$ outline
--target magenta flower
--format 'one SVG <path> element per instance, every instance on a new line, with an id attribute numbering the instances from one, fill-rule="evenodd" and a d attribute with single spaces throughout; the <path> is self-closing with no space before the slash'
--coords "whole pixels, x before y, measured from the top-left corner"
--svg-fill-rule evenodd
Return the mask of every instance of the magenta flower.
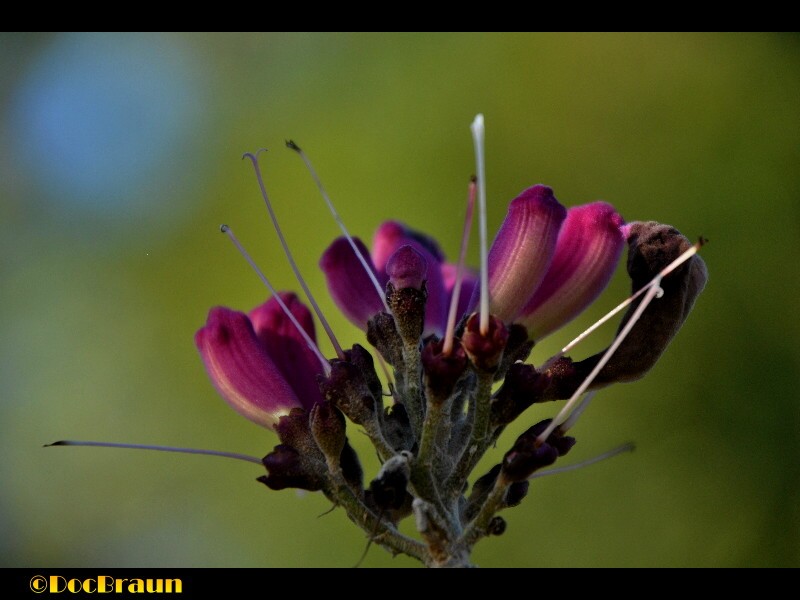
<path id="1" fill-rule="evenodd" d="M 252 311 L 249 316 L 224 307 L 210 309 L 206 325 L 195 334 L 195 342 L 212 383 L 224 399 L 239 413 L 257 424 L 273 429 L 282 415 L 286 415 L 294 408 L 309 409 L 322 399 L 315 378 L 321 371 L 320 364 L 279 306 L 274 297 Z M 282 293 L 281 297 L 310 336 L 314 338 L 314 327 L 310 312 L 293 293 Z"/>
<path id="2" fill-rule="evenodd" d="M 531 339 L 538 340 L 566 324 L 592 303 L 607 285 L 618 263 L 625 241 L 621 228 L 625 222 L 610 204 L 598 202 L 566 209 L 556 200 L 551 187 L 536 185 L 524 191 L 514 200 L 489 252 L 489 287 L 491 313 L 508 323 L 519 323 L 525 326 Z M 375 235 L 370 263 L 383 286 L 388 280 L 386 266 L 394 252 L 403 246 L 409 246 L 418 252 L 428 264 L 427 289 L 428 293 L 424 334 L 442 335 L 455 281 L 455 265 L 446 261 L 437 241 L 394 220 L 380 225 Z M 338 238 L 326 251 L 320 261 L 332 298 L 350 321 L 365 331 L 370 319 L 383 310 L 381 300 L 346 239 Z M 459 318 L 476 307 L 479 292 L 477 274 L 470 269 L 464 276 L 457 314 Z M 361 251 L 368 257 L 366 248 L 356 239 Z"/>

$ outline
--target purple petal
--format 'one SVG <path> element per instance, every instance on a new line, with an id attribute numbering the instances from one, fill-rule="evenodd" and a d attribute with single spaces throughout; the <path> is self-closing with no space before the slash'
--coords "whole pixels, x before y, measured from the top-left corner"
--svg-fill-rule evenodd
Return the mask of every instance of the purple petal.
<path id="1" fill-rule="evenodd" d="M 555 198 L 551 188 L 543 185 L 537 185 L 527 189 L 511 202 L 508 213 L 491 247 L 488 257 L 490 312 L 506 322 L 513 321 L 531 297 L 543 279 L 552 260 L 560 228 L 566 216 L 566 210 Z M 473 307 L 477 302 L 477 298 L 473 296 Z"/>
<path id="2" fill-rule="evenodd" d="M 473 294 L 479 283 L 479 275 L 476 270 L 465 267 L 462 277 L 461 288 L 456 315 L 457 323 L 470 308 L 471 299 Z M 447 302 L 448 310 L 453 295 L 456 277 L 457 264 L 449 263 L 445 263 L 441 265 L 441 271 L 447 296 Z"/>
<path id="3" fill-rule="evenodd" d="M 359 328 L 366 331 L 369 319 L 383 311 L 383 303 L 362 264 L 355 254 L 347 238 L 341 237 L 335 240 L 322 255 L 319 265 L 325 275 L 328 288 L 332 298 L 344 315 Z M 354 238 L 354 242 L 369 264 L 370 260 L 368 250 L 358 238 Z"/>
<path id="4" fill-rule="evenodd" d="M 566 324 L 592 303 L 607 285 L 617 265 L 625 243 L 625 237 L 621 229 L 625 222 L 611 205 L 604 202 L 596 202 L 570 208 L 558 238 L 555 255 L 544 279 L 522 311 L 519 321 L 527 328 L 531 339 L 538 340 Z"/>
<path id="5" fill-rule="evenodd" d="M 282 415 L 288 414 L 292 408 L 301 407 L 301 403 L 274 363 L 256 335 L 250 320 L 245 314 L 223 307 L 217 307 L 210 310 L 206 325 L 195 334 L 195 342 L 210 378 L 219 393 L 240 414 L 260 425 L 272 429 Z"/>
<path id="6" fill-rule="evenodd" d="M 316 354 L 310 349 L 302 336 L 280 306 L 274 297 L 251 311 L 249 315 L 256 334 L 275 365 L 292 388 L 304 407 L 308 410 L 322 399 L 315 376 L 323 372 L 321 364 Z M 316 341 L 313 318 L 309 309 L 291 292 L 280 292 L 280 297 L 312 340 Z"/>
<path id="7" fill-rule="evenodd" d="M 424 258 L 427 264 L 427 280 L 426 287 L 428 295 L 426 306 L 426 315 L 424 335 L 436 334 L 441 336 L 445 328 L 447 312 L 447 297 L 439 265 L 445 260 L 442 252 L 435 240 L 424 234 L 415 231 L 395 221 L 387 221 L 380 226 L 374 235 L 372 258 L 378 272 L 378 279 L 383 282 L 387 281 L 386 267 L 390 257 L 401 247 L 405 245 L 411 246 L 415 250 Z"/>

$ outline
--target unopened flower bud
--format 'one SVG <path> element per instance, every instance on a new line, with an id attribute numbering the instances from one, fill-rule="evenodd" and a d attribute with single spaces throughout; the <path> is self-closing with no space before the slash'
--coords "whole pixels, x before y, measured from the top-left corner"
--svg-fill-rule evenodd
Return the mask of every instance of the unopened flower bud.
<path id="1" fill-rule="evenodd" d="M 509 424 L 534 403 L 543 401 L 543 393 L 547 389 L 550 379 L 548 375 L 538 372 L 533 365 L 518 363 L 509 366 L 503 385 L 492 400 L 491 409 L 491 421 L 494 426 Z"/>
<path id="2" fill-rule="evenodd" d="M 444 341 L 430 338 L 423 348 L 421 356 L 427 398 L 429 402 L 443 403 L 452 395 L 455 385 L 465 372 L 468 365 L 466 353 L 457 339 L 450 354 L 446 355 L 442 353 Z"/>
<path id="3" fill-rule="evenodd" d="M 414 433 L 410 423 L 409 417 L 405 407 L 402 403 L 397 403 L 387 407 L 384 414 L 382 430 L 385 438 L 391 448 L 398 452 L 403 450 L 412 451 L 416 443 Z"/>
<path id="4" fill-rule="evenodd" d="M 507 528 L 507 524 L 504 518 L 500 516 L 494 516 L 490 521 L 487 528 L 487 534 L 494 536 L 499 536 L 503 534 Z"/>
<path id="5" fill-rule="evenodd" d="M 398 332 L 406 345 L 416 345 L 425 327 L 427 293 L 426 282 L 427 265 L 422 255 L 410 246 L 402 246 L 392 256 L 387 264 L 387 269 L 390 279 L 386 289 L 386 300 L 394 316 Z"/>
<path id="6" fill-rule="evenodd" d="M 480 332 L 479 316 L 477 312 L 468 318 L 462 338 L 462 344 L 472 363 L 480 370 L 488 372 L 494 371 L 499 364 L 508 339 L 508 330 L 500 319 L 490 316 L 488 332 L 484 335 Z"/>
<path id="7" fill-rule="evenodd" d="M 317 445 L 330 463 L 337 465 L 346 441 L 346 420 L 341 411 L 327 401 L 323 401 L 312 408 L 310 415 L 310 428 Z"/>
<path id="8" fill-rule="evenodd" d="M 410 453 L 402 452 L 390 458 L 384 463 L 375 479 L 371 482 L 369 488 L 374 502 L 381 510 L 399 509 L 404 503 L 406 499 L 406 489 L 408 485 L 410 476 Z"/>
<path id="9" fill-rule="evenodd" d="M 395 367 L 400 367 L 403 363 L 403 343 L 396 326 L 394 316 L 382 311 L 369 320 L 367 328 L 367 339 L 378 351 L 389 364 Z"/>
<path id="10" fill-rule="evenodd" d="M 360 368 L 350 362 L 335 360 L 331 362 L 332 369 L 328 378 L 321 378 L 320 387 L 324 397 L 336 406 L 355 424 L 362 425 L 375 417 L 375 401 L 366 383 Z"/>
<path id="11" fill-rule="evenodd" d="M 538 469 L 548 466 L 554 463 L 559 456 L 565 455 L 574 444 L 574 439 L 563 435 L 556 430 L 548 438 L 546 442 L 538 444 L 536 439 L 547 427 L 552 420 L 548 419 L 538 423 L 519 436 L 511 450 L 503 457 L 502 470 L 503 475 L 508 481 L 516 482 L 525 480 Z"/>
<path id="12" fill-rule="evenodd" d="M 274 448 L 273 452 L 264 457 L 263 463 L 269 473 L 256 479 L 271 489 L 278 490 L 289 488 L 297 488 L 312 491 L 323 489 L 326 481 L 324 464 L 304 456 L 294 448 L 285 444 L 280 444 Z"/>
<path id="13" fill-rule="evenodd" d="M 352 349 L 345 351 L 346 360 L 359 368 L 370 391 L 376 399 L 381 397 L 383 392 L 382 385 L 375 370 L 374 361 L 372 355 L 362 346 L 358 344 L 354 344 Z"/>
<path id="14" fill-rule="evenodd" d="M 413 288 L 417 290 L 421 290 L 427 278 L 428 265 L 424 257 L 410 245 L 404 245 L 392 254 L 386 265 L 386 272 L 389 278 L 389 282 L 393 285 L 396 290 L 408 288 Z"/>
<path id="15" fill-rule="evenodd" d="M 275 430 L 283 444 L 289 445 L 304 455 L 320 460 L 323 458 L 310 429 L 309 418 L 309 414 L 303 409 L 295 408 L 287 415 L 281 417 L 275 428 Z"/>

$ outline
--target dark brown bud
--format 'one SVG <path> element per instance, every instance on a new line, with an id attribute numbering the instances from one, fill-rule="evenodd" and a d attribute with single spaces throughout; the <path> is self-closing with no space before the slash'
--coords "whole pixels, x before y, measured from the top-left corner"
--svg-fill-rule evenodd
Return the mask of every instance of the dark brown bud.
<path id="1" fill-rule="evenodd" d="M 341 411 L 326 400 L 312 407 L 310 414 L 310 428 L 317 445 L 329 461 L 337 465 L 346 441 L 346 420 Z"/>
<path id="2" fill-rule="evenodd" d="M 452 394 L 456 384 L 468 368 L 468 360 L 465 352 L 459 340 L 455 339 L 452 351 L 447 355 L 442 354 L 444 340 L 438 340 L 432 337 L 424 345 L 421 356 L 427 398 L 429 402 L 444 403 Z"/>
<path id="3" fill-rule="evenodd" d="M 345 350 L 346 359 L 360 369 L 369 389 L 375 398 L 377 399 L 382 398 L 383 388 L 375 369 L 373 357 L 364 347 L 358 344 L 354 344 L 351 350 Z"/>
<path id="4" fill-rule="evenodd" d="M 413 451 L 416 444 L 415 437 L 410 422 L 409 417 L 404 405 L 400 403 L 396 403 L 386 408 L 383 421 L 383 433 L 386 440 L 392 448 L 397 452 L 404 450 Z"/>
<path id="5" fill-rule="evenodd" d="M 310 428 L 309 417 L 309 413 L 301 408 L 293 408 L 288 415 L 281 416 L 274 429 L 282 443 L 292 447 L 303 455 L 312 457 L 318 460 L 323 460 L 323 457 L 315 441 Z"/>
<path id="6" fill-rule="evenodd" d="M 503 385 L 492 400 L 491 409 L 491 421 L 494 426 L 505 425 L 511 422 L 530 406 L 534 403 L 544 401 L 543 395 L 549 384 L 550 377 L 537 371 L 532 365 L 515 363 L 508 368 Z"/>
<path id="7" fill-rule="evenodd" d="M 403 365 L 403 344 L 396 326 L 394 317 L 386 312 L 382 312 L 377 314 L 368 321 L 367 334 L 367 339 L 378 351 L 389 364 L 397 368 Z"/>
<path id="8" fill-rule="evenodd" d="M 325 399 L 331 402 L 343 412 L 353 423 L 362 425 L 375 418 L 375 400 L 365 380 L 361 369 L 352 363 L 346 361 L 335 360 L 331 362 L 332 372 L 327 378 L 320 376 L 320 389 Z"/>
<path id="9" fill-rule="evenodd" d="M 492 372 L 497 369 L 503 354 L 508 338 L 508 331 L 501 320 L 493 316 L 489 316 L 489 327 L 485 336 L 480 331 L 480 315 L 476 313 L 468 318 L 462 338 L 462 344 L 473 365 L 481 371 Z"/>
<path id="10" fill-rule="evenodd" d="M 403 506 L 406 499 L 407 491 L 410 475 L 410 453 L 403 452 L 388 459 L 382 466 L 377 476 L 370 484 L 369 490 L 376 506 L 382 510 L 396 510 Z"/>
<path id="11" fill-rule="evenodd" d="M 653 299 L 616 351 L 588 388 L 598 389 L 613 383 L 637 381 L 653 367 L 683 324 L 707 281 L 707 269 L 703 260 L 697 254 L 663 278 L 660 285 L 664 292 L 662 297 Z M 636 292 L 650 282 L 658 273 L 692 246 L 691 242 L 673 227 L 650 221 L 632 223 L 627 226 L 629 250 L 627 269 L 632 281 L 632 292 Z M 570 364 L 564 361 L 559 367 L 560 372 L 553 374 L 553 387 L 546 393 L 550 398 L 568 398 L 598 363 L 605 350 L 587 359 Z M 641 296 L 629 308 L 620 325 L 621 331 L 641 302 Z"/>
<path id="12" fill-rule="evenodd" d="M 490 491 L 492 490 L 501 471 L 501 465 L 497 464 L 488 472 L 476 480 L 472 488 L 471 492 L 464 509 L 464 517 L 466 521 L 471 521 L 477 514 L 480 508 L 486 500 Z"/>
<path id="13" fill-rule="evenodd" d="M 523 362 L 527 359 L 535 344 L 534 340 L 529 339 L 527 329 L 522 325 L 517 323 L 513 323 L 507 326 L 508 332 L 508 338 L 499 367 L 495 375 L 495 380 L 498 381 L 503 378 L 511 365 L 518 361 Z"/>
<path id="14" fill-rule="evenodd" d="M 324 465 L 318 461 L 304 456 L 294 448 L 285 444 L 280 444 L 269 454 L 262 461 L 269 474 L 256 478 L 270 489 L 277 490 L 288 488 L 297 488 L 312 491 L 322 490 L 326 481 Z"/>
<path id="15" fill-rule="evenodd" d="M 363 484 L 363 471 L 357 454 L 346 439 L 340 457 L 340 466 L 342 470 L 343 477 L 351 487 L 355 490 L 361 491 Z"/>
<path id="16" fill-rule="evenodd" d="M 424 281 L 420 289 L 410 287 L 397 289 L 390 281 L 386 289 L 386 299 L 394 317 L 397 330 L 405 344 L 412 346 L 418 343 L 424 328 L 427 293 Z"/>
<path id="17" fill-rule="evenodd" d="M 487 530 L 488 535 L 499 536 L 503 534 L 507 528 L 507 524 L 504 518 L 500 516 L 494 516 L 490 521 L 488 525 Z"/>
<path id="18" fill-rule="evenodd" d="M 517 506 L 521 503 L 528 493 L 530 482 L 526 480 L 515 482 L 509 485 L 504 501 L 504 507 L 508 507 L 508 508 Z"/>
<path id="19" fill-rule="evenodd" d="M 525 480 L 538 469 L 548 466 L 554 463 L 558 457 L 567 453 L 575 443 L 575 439 L 562 434 L 556 429 L 544 443 L 538 444 L 537 437 L 545 430 L 552 420 L 548 419 L 538 423 L 520 435 L 511 449 L 503 458 L 502 469 L 503 476 L 509 481 L 518 482 Z"/>

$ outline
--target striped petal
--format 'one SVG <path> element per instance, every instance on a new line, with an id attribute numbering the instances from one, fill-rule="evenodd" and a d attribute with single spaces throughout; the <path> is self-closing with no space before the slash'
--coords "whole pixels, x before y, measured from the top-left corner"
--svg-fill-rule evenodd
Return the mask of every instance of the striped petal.
<path id="1" fill-rule="evenodd" d="M 259 340 L 247 315 L 224 307 L 211 308 L 205 326 L 196 333 L 195 342 L 210 378 L 220 395 L 241 415 L 262 426 L 273 429 L 281 415 L 288 414 L 292 408 L 301 407 L 300 401 Z"/>
<path id="2" fill-rule="evenodd" d="M 566 324 L 591 304 L 608 284 L 618 263 L 625 244 L 625 238 L 621 229 L 625 222 L 611 205 L 604 202 L 596 202 L 570 208 L 559 235 L 553 260 L 542 282 L 523 309 L 517 321 L 526 327 L 531 339 L 539 340 Z"/>
<path id="3" fill-rule="evenodd" d="M 317 374 L 323 374 L 321 363 L 274 297 L 253 310 L 249 314 L 254 330 L 273 362 L 290 385 L 303 406 L 308 410 L 322 400 L 316 379 Z M 316 341 L 313 318 L 309 309 L 291 292 L 281 292 L 280 297 L 312 340 Z"/>

